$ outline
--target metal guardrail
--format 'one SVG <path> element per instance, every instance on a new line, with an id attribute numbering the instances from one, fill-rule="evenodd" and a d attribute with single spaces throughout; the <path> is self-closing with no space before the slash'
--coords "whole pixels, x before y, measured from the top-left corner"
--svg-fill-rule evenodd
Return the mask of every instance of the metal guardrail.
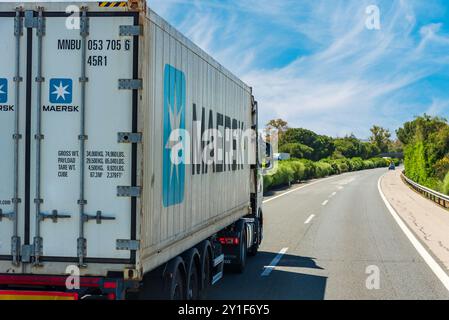
<path id="1" fill-rule="evenodd" d="M 423 186 L 413 181 L 407 177 L 405 176 L 404 171 L 401 175 L 402 179 L 411 187 L 416 191 L 423 195 L 427 198 L 431 200 L 446 209 L 448 209 L 449 207 L 449 196 L 443 194 L 426 187 Z"/>

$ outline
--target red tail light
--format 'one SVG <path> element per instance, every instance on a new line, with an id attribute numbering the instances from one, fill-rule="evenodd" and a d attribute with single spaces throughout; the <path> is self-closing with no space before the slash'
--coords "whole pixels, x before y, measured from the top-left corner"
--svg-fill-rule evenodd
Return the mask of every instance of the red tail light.
<path id="1" fill-rule="evenodd" d="M 239 243 L 239 238 L 233 237 L 221 237 L 220 239 L 219 237 L 219 242 L 223 245 L 238 245 Z"/>
<path id="2" fill-rule="evenodd" d="M 103 286 L 106 289 L 116 289 L 117 287 L 117 283 L 115 282 L 105 282 Z"/>

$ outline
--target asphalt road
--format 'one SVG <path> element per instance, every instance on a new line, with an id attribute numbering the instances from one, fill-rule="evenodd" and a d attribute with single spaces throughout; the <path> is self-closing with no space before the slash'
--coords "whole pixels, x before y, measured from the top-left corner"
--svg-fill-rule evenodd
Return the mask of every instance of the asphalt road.
<path id="1" fill-rule="evenodd" d="M 357 299 L 449 299 L 449 293 L 421 257 L 390 214 L 378 191 L 378 179 L 385 173 L 385 169 L 372 170 L 342 175 L 319 181 L 284 196 L 273 199 L 264 204 L 265 226 L 263 243 L 257 256 L 249 259 L 246 271 L 242 274 L 226 273 L 221 283 L 211 289 L 208 295 L 208 299 L 253 300 L 288 300 Z M 266 268 L 275 264 L 276 268 Z"/>

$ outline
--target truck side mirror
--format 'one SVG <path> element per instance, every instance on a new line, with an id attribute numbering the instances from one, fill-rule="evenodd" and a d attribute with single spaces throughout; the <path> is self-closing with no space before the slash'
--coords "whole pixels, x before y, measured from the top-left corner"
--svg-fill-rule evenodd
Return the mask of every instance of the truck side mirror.
<path id="1" fill-rule="evenodd" d="M 266 141 L 265 160 L 266 158 L 265 170 L 268 171 L 272 169 L 273 169 L 273 149 L 271 144 L 267 142 Z"/>

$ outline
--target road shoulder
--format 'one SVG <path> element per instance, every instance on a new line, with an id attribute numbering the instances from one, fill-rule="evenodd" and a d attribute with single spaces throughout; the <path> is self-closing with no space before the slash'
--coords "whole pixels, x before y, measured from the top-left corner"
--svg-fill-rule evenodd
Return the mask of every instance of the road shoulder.
<path id="1" fill-rule="evenodd" d="M 401 218 L 419 239 L 432 253 L 448 271 L 449 267 L 449 212 L 440 207 L 409 188 L 402 180 L 400 170 L 391 171 L 382 177 L 380 184 L 382 190 L 387 200 Z"/>

